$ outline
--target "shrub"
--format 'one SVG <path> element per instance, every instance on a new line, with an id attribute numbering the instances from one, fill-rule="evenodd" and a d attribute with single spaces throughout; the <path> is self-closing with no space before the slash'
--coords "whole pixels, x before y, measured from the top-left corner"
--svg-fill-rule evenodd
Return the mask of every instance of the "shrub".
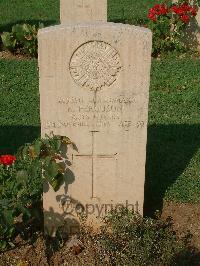
<path id="1" fill-rule="evenodd" d="M 186 51 L 187 48 L 184 42 L 185 29 L 186 29 L 190 21 L 192 21 L 197 14 L 197 8 L 189 4 L 187 0 L 186 2 L 182 2 L 174 4 L 168 4 L 164 3 L 160 4 L 156 4 L 150 9 L 148 13 L 148 17 L 149 21 L 147 25 L 153 32 L 153 55 L 156 56 L 162 53 L 176 50 L 177 51 L 182 52 Z"/>
<path id="2" fill-rule="evenodd" d="M 17 224 L 20 220 L 24 226 L 28 225 L 32 219 L 34 219 L 38 214 L 37 210 L 33 207 L 42 200 L 43 185 L 42 187 L 43 182 L 48 182 L 56 192 L 59 189 L 63 181 L 66 168 L 66 164 L 62 155 L 62 148 L 67 145 L 73 145 L 68 138 L 59 136 L 52 136 L 44 139 L 39 139 L 31 144 L 27 144 L 23 147 L 20 148 L 15 158 L 14 156 L 8 155 L 0 157 L 0 249 L 4 249 L 10 246 L 14 246 L 12 241 L 17 232 Z"/>
<path id="3" fill-rule="evenodd" d="M 38 53 L 38 40 L 37 36 L 38 30 L 44 26 L 43 24 L 39 24 L 39 26 L 27 24 L 17 24 L 12 27 L 12 31 L 10 32 L 5 32 L 1 35 L 3 46 L 6 50 L 7 49 L 12 52 L 19 52 L 30 55 L 31 56 L 36 57 Z"/>
<path id="4" fill-rule="evenodd" d="M 98 234 L 93 235 L 87 228 L 81 233 L 83 243 L 90 243 L 92 251 L 94 251 L 95 265 L 133 265 L 137 266 L 146 265 L 181 265 L 177 264 L 180 260 L 185 266 L 190 264 L 184 264 L 189 257 L 187 257 L 189 250 L 190 236 L 189 234 L 180 240 L 173 229 L 171 220 L 169 217 L 165 222 L 160 219 L 142 218 L 139 214 L 135 214 L 126 209 L 111 212 L 104 220 L 105 223 Z"/>
<path id="5" fill-rule="evenodd" d="M 0 164 L 0 249 L 4 249 L 9 246 L 13 246 L 12 238 L 15 234 L 17 230 L 16 223 L 21 214 L 21 217 L 24 223 L 28 223 L 28 222 L 32 215 L 30 206 L 31 207 L 37 202 L 41 200 L 42 190 L 42 186 L 41 171 L 36 167 L 34 174 L 30 172 L 32 167 L 30 160 L 24 160 L 18 159 L 14 165 L 7 166 L 3 164 Z"/>

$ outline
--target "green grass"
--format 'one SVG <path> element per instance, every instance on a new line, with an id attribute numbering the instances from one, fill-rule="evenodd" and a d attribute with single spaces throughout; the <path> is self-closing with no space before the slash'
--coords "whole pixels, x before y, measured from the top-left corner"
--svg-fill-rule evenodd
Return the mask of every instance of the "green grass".
<path id="1" fill-rule="evenodd" d="M 146 206 L 147 212 L 152 212 L 162 207 L 162 199 L 171 200 L 181 202 L 200 202 L 200 84 L 200 78 L 199 74 L 200 68 L 200 60 L 190 59 L 187 58 L 183 59 L 167 58 L 162 60 L 153 60 L 151 79 L 151 87 L 149 111 L 149 126 L 148 137 L 147 158 L 146 197 Z"/>
<path id="2" fill-rule="evenodd" d="M 200 60 L 196 60 L 191 58 L 175 59 L 177 58 L 167 58 L 163 60 L 153 60 L 153 66 L 151 76 L 151 94 L 152 96 L 150 104 L 150 123 L 179 124 L 196 124 L 200 122 L 200 77 L 199 73 L 200 69 Z"/>
<path id="3" fill-rule="evenodd" d="M 156 3 L 154 2 L 159 3 L 163 1 L 159 0 L 156 0 L 158 1 L 152 0 L 147 0 L 149 1 L 143 0 L 108 0 L 108 20 L 110 21 L 126 23 L 138 25 L 145 24 L 147 20 L 147 15 L 149 8 L 153 6 Z"/>
<path id="4" fill-rule="evenodd" d="M 34 23 L 43 22 L 47 25 L 58 23 L 59 19 L 59 0 L 5 0 L 1 0 L 0 3 L 0 32 L 10 30 L 11 26 L 17 23 L 22 23 L 26 21 L 26 22 L 36 24 Z"/>
<path id="5" fill-rule="evenodd" d="M 25 22 L 32 23 L 44 22 L 45 25 L 58 24 L 59 22 L 59 0 L 0 0 L 0 32 L 6 31 L 10 30 L 12 25 L 19 23 Z M 155 2 L 154 0 L 116 0 L 108 0 L 108 17 L 109 21 L 129 22 L 134 24 L 143 23 L 146 19 L 147 12 L 149 7 L 153 5 Z M 160 0 L 156 2 L 161 2 Z"/>
<path id="6" fill-rule="evenodd" d="M 37 61 L 35 60 L 28 61 L 6 60 L 0 60 L 0 70 L 1 68 L 0 77 L 0 134 L 0 153 L 11 153 L 16 152 L 16 149 L 23 144 L 32 140 L 38 136 L 40 131 L 39 126 L 40 126 L 39 115 L 39 97 L 38 84 Z"/>
<path id="7" fill-rule="evenodd" d="M 188 59 L 178 59 L 174 59 L 153 60 L 152 65 L 150 97 L 149 112 L 148 142 L 147 151 L 147 161 L 145 195 L 145 208 L 147 213 L 151 213 L 157 209 L 161 209 L 163 198 L 183 202 L 200 202 L 200 92 L 199 86 L 200 82 L 199 71 L 200 73 L 200 60 Z M 39 103 L 38 81 L 37 60 L 20 61 L 16 60 L 0 60 L 0 66 L 1 70 L 0 75 L 0 153 L 8 152 L 12 153 L 16 152 L 17 148 L 26 142 L 30 142 L 40 134 Z"/>

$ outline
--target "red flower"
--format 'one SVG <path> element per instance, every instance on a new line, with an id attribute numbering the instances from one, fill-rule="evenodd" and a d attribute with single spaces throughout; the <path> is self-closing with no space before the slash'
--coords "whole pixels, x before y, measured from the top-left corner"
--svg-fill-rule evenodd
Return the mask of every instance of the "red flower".
<path id="1" fill-rule="evenodd" d="M 185 13 L 184 9 L 180 6 L 180 7 L 175 5 L 173 6 L 172 6 L 171 10 L 175 13 L 181 16 L 185 14 Z"/>
<path id="2" fill-rule="evenodd" d="M 181 7 L 183 11 L 188 12 L 191 10 L 191 6 L 189 5 L 187 4 L 189 3 L 184 2 L 186 3 L 184 3 L 179 7 Z"/>
<path id="3" fill-rule="evenodd" d="M 157 10 L 155 9 L 159 9 L 160 5 L 159 4 L 155 4 L 153 8 L 153 9 Z"/>
<path id="4" fill-rule="evenodd" d="M 0 164 L 6 165 L 7 166 L 11 165 L 16 161 L 16 157 L 11 155 L 3 155 L 1 156 L 0 157 Z"/>
<path id="5" fill-rule="evenodd" d="M 150 19 L 153 21 L 156 21 L 157 19 L 154 13 L 153 12 L 149 12 L 148 17 Z"/>
<path id="6" fill-rule="evenodd" d="M 160 4 L 156 4 L 153 6 L 154 7 L 150 9 L 148 14 L 148 18 L 152 20 L 152 21 L 156 21 L 158 16 L 162 15 L 166 15 L 168 13 L 168 9 L 166 5 L 164 4 L 158 5 Z"/>
<path id="7" fill-rule="evenodd" d="M 188 16 L 190 15 L 195 16 L 197 15 L 197 11 L 194 7 L 190 6 L 187 2 L 184 3 L 179 6 L 177 5 L 173 5 L 171 9 L 171 11 L 177 14 L 182 17 L 182 16 L 186 16 L 184 15 Z"/>
<path id="8" fill-rule="evenodd" d="M 179 15 L 180 19 L 185 23 L 189 23 L 191 15 L 192 16 L 196 16 L 197 14 L 197 9 L 196 9 L 190 5 L 189 5 L 187 1 L 183 2 L 185 3 L 179 4 L 174 4 L 169 10 L 166 4 L 156 4 L 150 9 L 148 14 L 148 18 L 153 21 L 156 21 L 158 17 L 163 15 L 167 15 L 170 11 L 175 13 L 175 14 Z"/>
<path id="9" fill-rule="evenodd" d="M 192 7 L 190 11 L 192 16 L 196 16 L 197 14 L 197 9 L 196 9 Z"/>
<path id="10" fill-rule="evenodd" d="M 159 14 L 157 15 L 166 15 L 168 13 L 168 9 L 166 5 L 165 4 L 161 4 L 159 7 Z"/>
<path id="11" fill-rule="evenodd" d="M 184 15 L 180 17 L 183 22 L 187 24 L 188 22 L 189 24 L 190 19 L 191 18 L 187 15 Z"/>

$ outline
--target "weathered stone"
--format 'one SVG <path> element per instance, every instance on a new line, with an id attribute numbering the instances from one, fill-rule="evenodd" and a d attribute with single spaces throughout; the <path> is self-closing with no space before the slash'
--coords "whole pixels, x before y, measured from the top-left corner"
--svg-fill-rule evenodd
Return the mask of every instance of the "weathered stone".
<path id="1" fill-rule="evenodd" d="M 185 41 L 188 46 L 192 49 L 200 51 L 200 9 L 199 9 L 195 18 L 190 24 L 187 30 L 186 29 Z"/>
<path id="2" fill-rule="evenodd" d="M 60 16 L 61 24 L 66 23 L 74 23 L 93 22 L 97 21 L 102 22 L 106 22 L 107 20 L 107 0 L 61 0 L 60 3 Z"/>
<path id="3" fill-rule="evenodd" d="M 192 20 L 189 24 L 186 30 L 185 31 L 185 35 L 183 40 L 186 45 L 190 48 L 194 50 L 200 51 L 200 8 L 198 8 L 197 16 L 194 18 Z M 175 4 L 179 1 L 177 0 L 173 0 L 171 1 Z M 190 4 L 194 4 L 195 6 L 196 2 L 195 0 L 190 2 L 192 3 Z"/>
<path id="4" fill-rule="evenodd" d="M 94 223 L 99 220 L 95 218 L 104 215 L 111 209 L 123 205 L 143 213 L 147 130 L 149 86 L 151 55 L 151 32 L 147 29 L 128 25 L 109 23 L 88 23 L 77 25 L 63 25 L 46 28 L 39 31 L 39 55 L 41 110 L 41 120 L 42 136 L 53 131 L 54 134 L 67 136 L 76 144 L 78 151 L 68 151 L 68 157 L 72 164 L 70 168 L 72 174 L 66 178 L 66 182 L 56 194 L 51 188 L 45 188 L 44 201 L 45 224 L 51 234 L 55 233 L 56 228 L 66 221 L 68 230 L 73 233 L 77 231 L 77 211 L 84 211 Z"/>

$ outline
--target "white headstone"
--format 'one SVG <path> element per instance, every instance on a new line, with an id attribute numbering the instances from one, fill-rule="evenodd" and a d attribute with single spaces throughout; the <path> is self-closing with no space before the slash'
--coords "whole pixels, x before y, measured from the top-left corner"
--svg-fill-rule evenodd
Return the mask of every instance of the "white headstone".
<path id="1" fill-rule="evenodd" d="M 66 221 L 67 229 L 72 233 L 76 230 L 78 222 L 77 212 L 81 210 L 88 215 L 88 219 L 94 223 L 98 222 L 98 217 L 104 215 L 111 209 L 122 205 L 143 213 L 147 129 L 151 52 L 151 32 L 147 29 L 128 25 L 109 23 L 92 23 L 87 23 L 56 26 L 43 29 L 39 31 L 39 53 L 41 112 L 41 120 L 42 136 L 53 131 L 57 135 L 67 136 L 76 144 L 78 151 L 68 151 L 68 157 L 71 162 L 71 177 L 66 178 L 66 182 L 56 194 L 50 187 L 44 194 L 44 205 L 45 227 L 50 234 L 55 234 L 56 229 Z"/>
<path id="2" fill-rule="evenodd" d="M 61 24 L 68 23 L 79 23 L 97 21 L 102 22 L 106 22 L 107 20 L 107 0 L 60 0 L 60 16 Z"/>

